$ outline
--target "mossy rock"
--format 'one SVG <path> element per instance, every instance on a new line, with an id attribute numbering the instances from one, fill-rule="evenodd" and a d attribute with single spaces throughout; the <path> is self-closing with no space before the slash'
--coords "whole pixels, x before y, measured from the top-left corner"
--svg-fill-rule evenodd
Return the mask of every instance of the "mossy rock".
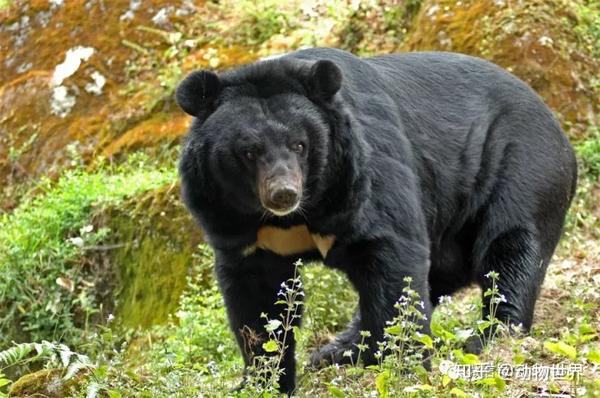
<path id="1" fill-rule="evenodd" d="M 41 176 L 54 178 L 72 162 L 74 156 L 91 165 L 100 157 L 119 162 L 131 151 L 142 149 L 152 154 L 172 149 L 186 130 L 190 119 L 178 109 L 172 95 L 175 85 L 186 71 L 207 66 L 217 60 L 220 68 L 256 60 L 257 54 L 243 46 L 207 44 L 200 38 L 195 49 L 188 48 L 181 43 L 173 45 L 169 33 L 180 33 L 186 37 L 215 37 L 217 32 L 207 32 L 210 24 L 201 22 L 213 14 L 207 4 L 176 3 L 168 0 L 148 0 L 133 8 L 130 0 L 115 0 L 107 7 L 101 2 L 59 2 L 14 0 L 10 7 L 0 12 L 0 48 L 11 51 L 0 51 L 0 187 L 0 211 L 12 209 L 18 201 L 12 187 L 35 180 Z M 67 51 L 78 46 L 92 47 L 95 51 L 88 60 L 83 60 L 77 71 L 62 82 L 75 103 L 68 113 L 60 116 L 52 113 L 51 103 L 54 92 L 52 78 L 56 66 L 64 61 Z M 91 93 L 86 90 L 96 72 L 107 78 L 101 93 Z M 168 10 L 168 20 L 158 26 L 152 19 L 161 10 Z M 177 52 L 176 56 L 165 57 L 165 51 Z"/>
<path id="2" fill-rule="evenodd" d="M 64 369 L 44 369 L 23 376 L 16 381 L 11 387 L 8 394 L 9 398 L 25 398 L 34 397 L 61 398 L 67 396 L 70 389 L 77 384 L 81 377 L 75 377 L 68 380 L 63 379 Z"/>
<path id="3" fill-rule="evenodd" d="M 146 327 L 166 321 L 169 315 L 177 308 L 178 300 L 186 285 L 186 276 L 190 273 L 194 253 L 202 239 L 200 231 L 180 201 L 178 185 L 174 184 L 155 191 L 148 192 L 117 207 L 108 208 L 96 217 L 95 222 L 100 227 L 110 227 L 111 241 L 105 245 L 109 249 L 104 257 L 110 264 L 112 276 L 107 279 L 112 286 L 114 303 L 108 303 L 104 308 L 112 308 L 119 324 L 126 327 Z"/>
<path id="4" fill-rule="evenodd" d="M 436 50 L 460 52 L 486 58 L 509 70 L 525 81 L 542 96 L 568 129 L 572 139 L 584 138 L 588 131 L 588 126 L 599 122 L 600 104 L 597 100 L 600 95 L 600 87 L 597 82 L 598 64 L 593 47 L 589 42 L 594 40 L 591 33 L 593 21 L 589 21 L 578 11 L 585 2 L 566 0 L 534 0 L 523 2 L 514 2 L 490 0 L 425 0 L 422 5 L 403 44 L 399 49 L 406 51 L 421 51 Z"/>

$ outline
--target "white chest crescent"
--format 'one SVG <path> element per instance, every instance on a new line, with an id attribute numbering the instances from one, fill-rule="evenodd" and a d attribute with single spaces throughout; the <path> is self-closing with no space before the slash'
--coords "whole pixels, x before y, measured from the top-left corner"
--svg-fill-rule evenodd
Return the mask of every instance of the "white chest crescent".
<path id="1" fill-rule="evenodd" d="M 315 250 L 318 250 L 324 259 L 335 241 L 335 235 L 328 235 L 324 236 L 317 234 L 311 234 L 305 225 L 298 225 L 287 229 L 270 226 L 263 226 L 258 230 L 256 243 L 247 247 L 244 251 L 244 255 L 250 255 L 257 249 L 267 250 L 282 256 L 287 256 L 304 253 Z"/>

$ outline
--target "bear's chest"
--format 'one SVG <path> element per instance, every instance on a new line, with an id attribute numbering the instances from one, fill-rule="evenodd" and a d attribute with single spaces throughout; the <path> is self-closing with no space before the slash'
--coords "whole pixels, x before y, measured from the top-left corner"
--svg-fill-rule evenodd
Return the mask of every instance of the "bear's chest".
<path id="1" fill-rule="evenodd" d="M 298 255 L 309 252 L 318 251 L 324 260 L 335 241 L 335 236 L 329 235 L 311 234 L 306 225 L 298 225 L 287 228 L 272 226 L 263 226 L 258 229 L 256 242 L 248 247 L 244 252 L 249 255 L 257 249 L 266 250 L 282 256 L 289 256 Z"/>

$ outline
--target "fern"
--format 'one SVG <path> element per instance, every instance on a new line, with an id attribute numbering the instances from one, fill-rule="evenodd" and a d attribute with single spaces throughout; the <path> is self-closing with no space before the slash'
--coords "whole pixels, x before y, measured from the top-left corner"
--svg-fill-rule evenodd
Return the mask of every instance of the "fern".
<path id="1" fill-rule="evenodd" d="M 22 343 L 0 352 L 0 364 L 4 364 L 5 368 L 19 363 L 23 361 L 31 354 L 35 351 L 36 355 L 27 360 L 30 361 L 41 359 L 46 359 L 50 362 L 67 369 L 64 378 L 66 380 L 70 379 L 81 370 L 94 367 L 89 358 L 85 355 L 74 352 L 67 346 L 63 344 L 57 344 L 46 341 L 39 343 Z"/>
<path id="2" fill-rule="evenodd" d="M 87 369 L 93 366 L 90 362 L 88 357 L 84 355 L 76 354 L 76 360 L 72 361 L 72 363 L 68 366 L 67 371 L 63 378 L 67 380 L 71 378 L 76 375 L 79 371 L 83 369 Z"/>
<path id="3" fill-rule="evenodd" d="M 90 383 L 87 389 L 86 396 L 86 398 L 96 398 L 102 386 L 98 383 L 97 382 L 93 382 L 91 383 Z"/>
<path id="4" fill-rule="evenodd" d="M 0 352 L 0 363 L 4 364 L 4 367 L 8 367 L 18 363 L 21 361 L 36 349 L 36 344 L 32 343 L 21 343 L 14 346 L 10 348 Z"/>

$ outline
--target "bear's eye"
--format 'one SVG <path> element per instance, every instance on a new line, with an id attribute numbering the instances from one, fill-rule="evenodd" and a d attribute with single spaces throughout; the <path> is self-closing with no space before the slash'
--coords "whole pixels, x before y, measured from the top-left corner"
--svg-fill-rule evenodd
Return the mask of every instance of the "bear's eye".
<path id="1" fill-rule="evenodd" d="M 297 153 L 300 154 L 301 154 L 304 152 L 305 146 L 302 142 L 297 142 L 292 146 L 292 150 Z"/>
<path id="2" fill-rule="evenodd" d="M 247 160 L 252 161 L 256 160 L 255 159 L 255 154 L 254 150 L 250 149 L 248 149 L 244 151 L 244 154 L 247 159 Z"/>

